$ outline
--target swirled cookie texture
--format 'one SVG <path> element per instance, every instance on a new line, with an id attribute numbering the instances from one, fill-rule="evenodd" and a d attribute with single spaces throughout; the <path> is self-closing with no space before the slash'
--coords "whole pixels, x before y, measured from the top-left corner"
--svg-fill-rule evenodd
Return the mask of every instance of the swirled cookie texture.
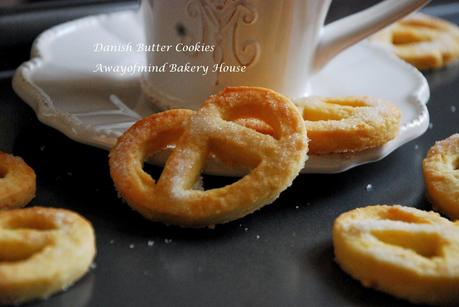
<path id="1" fill-rule="evenodd" d="M 43 299 L 57 292 L 67 288 L 87 272 L 95 255 L 95 238 L 93 229 L 90 223 L 79 215 L 68 210 L 38 207 L 0 211 L 0 304 L 17 304 L 37 299 Z"/>
<path id="2" fill-rule="evenodd" d="M 20 158 L 6 153 L 0 152 L 0 209 L 9 209 L 22 207 L 26 205 L 35 197 L 36 187 L 36 176 L 34 170 L 30 167 Z"/>
<path id="3" fill-rule="evenodd" d="M 420 69 L 431 69 L 443 67 L 456 60 L 459 56 L 459 28 L 454 24 L 442 19 L 419 13 L 416 13 L 397 22 L 376 34 L 371 39 L 372 41 L 380 44 L 392 51 L 400 58 Z"/>
<path id="4" fill-rule="evenodd" d="M 340 215 L 335 221 L 333 228 L 333 240 L 336 260 L 342 269 L 364 285 L 416 303 L 457 306 L 459 302 L 459 225 L 451 222 L 434 212 L 427 212 L 413 208 L 391 205 L 375 205 L 349 211 Z"/>
<path id="5" fill-rule="evenodd" d="M 457 133 L 441 141 L 435 143 L 428 152 L 426 157 L 423 161 L 423 172 L 429 198 L 436 209 L 447 215 L 453 219 L 459 219 L 459 134 Z"/>
<path id="6" fill-rule="evenodd" d="M 218 94 L 210 97 L 198 111 L 174 110 L 154 114 L 138 122 L 120 137 L 117 144 L 110 153 L 110 172 L 117 190 L 130 206 L 147 218 L 155 221 L 187 227 L 211 227 L 216 224 L 225 223 L 242 217 L 274 201 L 284 189 L 289 186 L 302 168 L 307 157 L 308 143 L 304 122 L 294 104 L 287 98 L 271 90 L 253 87 L 234 87 L 227 88 Z M 236 163 L 250 166 L 251 171 L 235 183 L 216 189 L 205 190 L 195 188 L 209 153 L 212 153 L 227 164 Z M 175 145 L 165 165 L 160 178 L 156 181 L 141 169 L 145 158 L 171 144 Z M 258 121 L 266 123 L 271 129 L 272 135 L 261 133 L 243 125 L 257 124 Z M 249 118 L 257 116 L 254 122 Z"/>

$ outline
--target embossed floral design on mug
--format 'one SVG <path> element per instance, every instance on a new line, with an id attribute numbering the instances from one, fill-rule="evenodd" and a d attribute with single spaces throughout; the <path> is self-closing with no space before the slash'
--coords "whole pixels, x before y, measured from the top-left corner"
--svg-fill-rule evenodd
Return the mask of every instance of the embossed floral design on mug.
<path id="1" fill-rule="evenodd" d="M 366 10 L 334 22 L 324 27 L 324 22 L 331 0 L 142 0 L 142 12 L 144 23 L 147 63 L 152 69 L 142 75 L 142 89 L 151 101 L 162 108 L 184 108 L 197 109 L 209 95 L 217 92 L 227 86 L 247 85 L 267 87 L 280 92 L 294 99 L 308 95 L 308 79 L 339 52 L 398 19 L 426 4 L 429 0 L 386 0 Z"/>

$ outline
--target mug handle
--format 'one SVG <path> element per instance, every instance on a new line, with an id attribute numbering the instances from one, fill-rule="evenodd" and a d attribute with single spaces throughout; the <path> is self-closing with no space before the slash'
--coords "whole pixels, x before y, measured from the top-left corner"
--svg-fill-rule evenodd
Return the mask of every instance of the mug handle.
<path id="1" fill-rule="evenodd" d="M 367 9 L 336 21 L 326 26 L 321 33 L 317 47 L 315 52 L 315 56 L 313 66 L 313 71 L 316 72 L 319 70 L 334 57 L 339 53 L 348 47 L 358 42 L 388 25 L 394 22 L 430 2 L 430 0 L 386 0 Z"/>

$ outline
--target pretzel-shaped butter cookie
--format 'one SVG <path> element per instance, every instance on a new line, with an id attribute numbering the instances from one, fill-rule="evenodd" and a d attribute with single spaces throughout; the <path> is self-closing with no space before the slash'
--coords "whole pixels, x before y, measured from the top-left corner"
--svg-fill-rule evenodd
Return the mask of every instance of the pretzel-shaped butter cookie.
<path id="1" fill-rule="evenodd" d="M 441 19 L 418 13 L 401 20 L 374 35 L 371 40 L 389 47 L 398 56 L 409 63 L 420 69 L 425 69 L 440 68 L 459 58 L 459 29 L 456 25 Z"/>
<path id="2" fill-rule="evenodd" d="M 138 122 L 120 137 L 117 144 L 110 153 L 110 171 L 117 190 L 130 206 L 147 218 L 156 221 L 188 227 L 203 227 L 228 222 L 244 216 L 274 201 L 282 191 L 288 187 L 304 165 L 307 155 L 307 137 L 303 121 L 294 104 L 276 92 L 267 89 L 248 87 L 236 87 L 226 89 L 217 95 L 210 97 L 197 112 L 181 110 L 173 110 L 155 114 Z M 250 173 L 231 185 L 205 191 L 193 189 L 200 177 L 200 173 L 210 152 L 229 164 L 237 162 L 252 167 Z M 143 161 L 147 157 L 176 140 L 181 133 L 180 139 L 168 159 L 161 175 L 157 182 L 142 170 Z M 255 116 L 272 128 L 273 136 L 263 134 L 242 125 L 238 120 Z"/>
<path id="3" fill-rule="evenodd" d="M 37 207 L 22 209 L 15 209 L 0 212 L 0 304 L 17 304 L 28 301 L 47 297 L 70 286 L 87 271 L 95 255 L 95 241 L 93 229 L 89 222 L 77 214 L 67 210 Z"/>
<path id="4" fill-rule="evenodd" d="M 295 101 L 303 116 L 310 141 L 309 148 L 311 154 L 324 154 L 361 151 L 367 149 L 383 145 L 397 135 L 400 123 L 400 112 L 396 106 L 381 99 L 372 98 L 364 96 L 360 97 L 320 97 L 314 96 L 305 98 Z"/>
<path id="5" fill-rule="evenodd" d="M 0 153 L 0 209 L 8 209 L 22 207 L 29 203 L 34 198 L 36 190 L 36 176 L 34 171 L 20 158 L 1 152 Z"/>
<path id="6" fill-rule="evenodd" d="M 457 133 L 444 140 L 437 142 L 428 152 L 426 157 L 423 162 L 423 172 L 429 197 L 436 208 L 450 217 L 454 219 L 459 219 L 459 134 Z"/>
<path id="7" fill-rule="evenodd" d="M 422 303 L 457 306 L 459 302 L 459 225 L 455 224 L 433 212 L 427 212 L 413 208 L 398 206 L 376 205 L 363 208 L 354 209 L 339 216 L 334 223 L 333 232 L 333 240 L 336 260 L 343 270 L 362 283 L 365 287 L 371 287 L 415 303 Z"/>

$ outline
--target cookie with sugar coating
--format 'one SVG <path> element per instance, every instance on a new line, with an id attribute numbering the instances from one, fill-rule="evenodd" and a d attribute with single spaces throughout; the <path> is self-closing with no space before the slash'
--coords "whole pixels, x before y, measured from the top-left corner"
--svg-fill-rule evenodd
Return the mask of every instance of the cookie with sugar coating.
<path id="1" fill-rule="evenodd" d="M 33 169 L 26 164 L 22 159 L 0 151 L 0 209 L 9 209 L 22 207 L 26 205 L 35 197 L 36 189 L 36 175 Z"/>
<path id="2" fill-rule="evenodd" d="M 424 211 L 413 208 L 394 205 L 374 205 L 349 211 L 342 214 L 336 219 L 333 228 L 333 241 L 336 261 L 344 271 L 359 281 L 366 287 L 370 287 L 410 301 L 414 303 L 420 303 L 457 306 L 459 302 L 459 225 L 452 222 L 442 217 L 437 213 Z"/>
<path id="3" fill-rule="evenodd" d="M 95 256 L 95 240 L 94 231 L 90 223 L 79 215 L 69 210 L 39 207 L 32 207 L 24 209 L 13 209 L 0 212 L 0 304 L 17 304 L 38 299 L 44 299 L 57 292 L 68 288 L 87 272 Z"/>
<path id="4" fill-rule="evenodd" d="M 433 69 L 443 67 L 455 61 L 459 58 L 459 29 L 457 25 L 442 19 L 420 13 L 415 13 L 397 22 L 372 36 L 370 40 L 385 47 L 396 54 L 400 58 L 420 69 Z"/>
<path id="5" fill-rule="evenodd" d="M 395 138 L 399 131 L 401 114 L 398 108 L 393 104 L 385 100 L 366 96 L 334 97 L 323 97 L 313 96 L 300 99 L 295 101 L 304 119 L 310 141 L 309 146 L 309 150 L 311 154 L 327 154 L 336 153 L 355 152 L 380 146 Z"/>
<path id="6" fill-rule="evenodd" d="M 116 145 L 110 152 L 110 172 L 117 190 L 130 206 L 150 220 L 186 227 L 212 227 L 216 224 L 226 223 L 242 217 L 273 202 L 292 182 L 302 169 L 307 158 L 308 141 L 304 122 L 295 105 L 287 98 L 271 90 L 257 87 L 229 87 L 217 94 L 210 96 L 197 112 L 176 109 L 154 114 L 137 122 L 120 137 Z M 237 181 L 223 187 L 204 191 L 196 188 L 201 172 L 211 154 L 230 167 L 246 166 L 251 170 Z M 173 148 L 166 162 L 161 176 L 156 180 L 142 170 L 144 159 L 173 144 Z M 256 129 L 261 123 L 269 128 L 269 134 L 262 133 Z"/>
<path id="7" fill-rule="evenodd" d="M 426 157 L 423 161 L 423 172 L 429 198 L 435 208 L 453 219 L 459 219 L 459 133 L 457 133 L 441 141 L 436 142 L 429 150 Z"/>

